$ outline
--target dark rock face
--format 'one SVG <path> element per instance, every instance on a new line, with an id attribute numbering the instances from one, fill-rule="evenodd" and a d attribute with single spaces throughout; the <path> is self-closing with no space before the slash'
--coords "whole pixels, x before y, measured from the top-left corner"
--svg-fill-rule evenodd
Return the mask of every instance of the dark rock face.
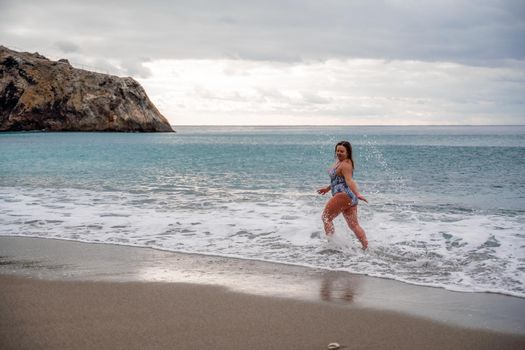
<path id="1" fill-rule="evenodd" d="M 149 99 L 140 84 L 130 77 L 122 78 L 73 68 L 67 60 L 51 61 L 37 53 L 33 54 L 13 51 L 0 45 L 0 131 L 44 130 L 51 131 L 72 131 L 173 132 L 172 128 Z"/>

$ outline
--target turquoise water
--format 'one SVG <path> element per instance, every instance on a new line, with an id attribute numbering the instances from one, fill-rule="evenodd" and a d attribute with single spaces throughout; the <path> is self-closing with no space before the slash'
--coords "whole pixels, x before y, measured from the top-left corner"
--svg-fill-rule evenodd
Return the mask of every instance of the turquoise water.
<path id="1" fill-rule="evenodd" d="M 161 249 L 283 262 L 334 270 L 341 270 L 464 291 L 488 291 L 525 296 L 525 127 L 177 127 L 177 134 L 63 133 L 0 133 L 0 234 L 69 239 L 94 242 L 146 246 Z M 328 250 L 319 216 L 328 197 L 318 196 L 315 189 L 328 184 L 327 169 L 333 161 L 333 146 L 339 140 L 349 140 L 353 143 L 356 165 L 355 179 L 371 203 L 359 206 L 361 224 L 369 236 L 370 250 L 364 254 L 358 248 L 358 243 L 340 218 L 336 224 L 336 242 L 329 243 Z"/>

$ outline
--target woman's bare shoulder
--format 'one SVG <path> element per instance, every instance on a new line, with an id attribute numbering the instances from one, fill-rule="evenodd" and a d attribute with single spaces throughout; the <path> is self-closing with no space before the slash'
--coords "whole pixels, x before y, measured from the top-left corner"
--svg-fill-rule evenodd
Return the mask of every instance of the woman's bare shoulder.
<path id="1" fill-rule="evenodd" d="M 344 160 L 342 163 L 342 167 L 348 168 L 352 169 L 353 168 L 352 163 L 350 160 Z"/>
<path id="2" fill-rule="evenodd" d="M 343 161 L 341 165 L 341 171 L 348 171 L 352 172 L 353 171 L 353 167 L 351 162 L 349 161 Z"/>

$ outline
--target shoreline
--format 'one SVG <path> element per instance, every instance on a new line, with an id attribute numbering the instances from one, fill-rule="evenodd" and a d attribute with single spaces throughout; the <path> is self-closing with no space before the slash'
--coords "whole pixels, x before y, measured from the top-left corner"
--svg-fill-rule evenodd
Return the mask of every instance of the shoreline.
<path id="1" fill-rule="evenodd" d="M 525 296 L 517 295 L 510 292 L 504 292 L 480 290 L 464 290 L 451 288 L 447 288 L 446 286 L 417 283 L 407 280 L 397 279 L 392 277 L 380 276 L 376 276 L 368 274 L 363 274 L 341 270 L 332 270 L 325 268 L 312 266 L 304 264 L 298 264 L 269 260 L 251 258 L 247 258 L 240 256 L 224 255 L 211 253 L 178 251 L 153 247 L 114 242 L 93 242 L 64 238 L 59 238 L 53 237 L 47 238 L 32 236 L 12 236 L 0 234 L 0 243 L 3 238 L 15 238 L 42 240 L 47 240 L 63 242 L 68 242 L 91 245 L 114 246 L 137 249 L 143 249 L 156 251 L 164 253 L 188 256 L 238 260 L 248 263 L 252 262 L 264 264 L 272 264 L 292 268 L 296 268 L 320 271 L 327 273 L 346 274 L 353 276 L 361 276 L 364 278 L 369 278 L 395 282 L 417 287 L 436 289 L 454 293 L 499 295 L 505 297 L 517 298 L 525 300 Z"/>
<path id="2" fill-rule="evenodd" d="M 525 299 L 493 293 L 454 292 L 439 288 L 419 286 L 392 280 L 348 273 L 323 270 L 291 265 L 199 254 L 177 253 L 149 248 L 83 242 L 55 239 L 0 236 L 0 275 L 35 278 L 45 281 L 84 282 L 107 282 L 128 283 L 137 282 L 175 284 L 190 284 L 203 287 L 222 287 L 232 292 L 256 296 L 285 299 L 293 301 L 334 305 L 350 310 L 377 310 L 395 313 L 461 328 L 525 335 Z"/>

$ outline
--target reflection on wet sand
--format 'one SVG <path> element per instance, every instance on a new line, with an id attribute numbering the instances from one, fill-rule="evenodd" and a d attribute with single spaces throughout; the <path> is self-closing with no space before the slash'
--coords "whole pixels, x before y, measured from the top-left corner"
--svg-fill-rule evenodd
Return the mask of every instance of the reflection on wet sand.
<path id="1" fill-rule="evenodd" d="M 343 274 L 336 272 L 328 272 L 323 274 L 320 287 L 320 296 L 321 300 L 329 302 L 332 301 L 341 301 L 347 303 L 353 303 L 356 292 L 357 285 L 358 279 L 349 278 L 347 274 Z"/>

